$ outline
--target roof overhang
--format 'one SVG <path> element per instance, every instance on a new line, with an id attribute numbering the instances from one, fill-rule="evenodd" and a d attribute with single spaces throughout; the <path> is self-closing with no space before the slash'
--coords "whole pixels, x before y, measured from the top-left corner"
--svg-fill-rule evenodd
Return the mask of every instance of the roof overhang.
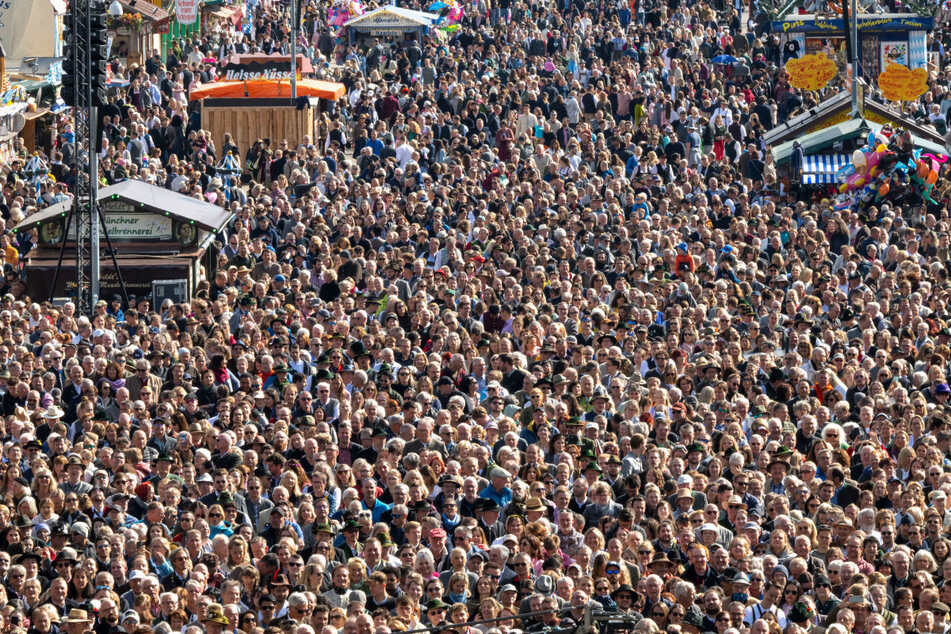
<path id="1" fill-rule="evenodd" d="M 198 199 L 180 194 L 167 189 L 136 180 L 126 180 L 100 189 L 97 198 L 101 201 L 116 198 L 124 200 L 140 208 L 144 212 L 152 212 L 158 214 L 165 214 L 183 221 L 190 222 L 209 232 L 217 232 L 231 220 L 233 213 L 225 209 Z M 17 231 L 27 230 L 68 211 L 70 202 L 61 202 L 46 208 L 26 218 L 14 228 Z"/>

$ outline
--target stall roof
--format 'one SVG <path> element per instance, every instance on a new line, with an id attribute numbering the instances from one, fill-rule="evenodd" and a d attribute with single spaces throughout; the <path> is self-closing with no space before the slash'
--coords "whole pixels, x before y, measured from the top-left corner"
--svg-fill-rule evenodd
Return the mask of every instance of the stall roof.
<path id="1" fill-rule="evenodd" d="M 206 4 L 201 8 L 211 16 L 221 18 L 239 24 L 243 18 L 242 8 L 239 6 L 232 6 L 220 4 L 213 5 Z"/>
<path id="2" fill-rule="evenodd" d="M 193 101 L 208 98 L 268 98 L 285 97 L 290 98 L 291 93 L 290 79 L 275 80 L 229 81 L 223 81 L 205 85 L 190 92 L 189 99 Z M 315 97 L 330 101 L 335 101 L 343 97 L 347 93 L 344 85 L 340 83 L 309 79 L 302 79 L 297 81 L 297 90 L 298 96 Z"/>
<path id="3" fill-rule="evenodd" d="M 765 145 L 773 145 L 790 134 L 795 134 L 803 127 L 811 125 L 820 119 L 833 112 L 839 108 L 851 103 L 851 92 L 843 90 L 801 114 L 791 118 L 766 132 L 763 137 Z"/>
<path id="4" fill-rule="evenodd" d="M 797 139 L 801 144 L 806 154 L 814 154 L 832 146 L 838 141 L 848 140 L 870 132 L 879 133 L 883 126 L 874 122 L 856 118 L 845 122 L 828 127 L 778 145 L 771 150 L 776 163 L 782 163 L 790 158 L 793 151 L 793 145 Z M 918 137 L 913 134 L 912 139 L 914 146 L 936 154 L 945 154 L 944 148 L 930 141 Z"/>
<path id="5" fill-rule="evenodd" d="M 347 21 L 344 26 L 360 28 L 386 30 L 411 29 L 430 26 L 438 19 L 438 15 L 391 5 L 387 5 L 373 10 Z"/>
<path id="6" fill-rule="evenodd" d="M 122 7 L 124 12 L 141 14 L 144 19 L 152 22 L 161 23 L 169 20 L 170 16 L 169 12 L 160 6 L 152 4 L 144 0 L 118 0 Z"/>
<path id="7" fill-rule="evenodd" d="M 192 221 L 205 230 L 216 232 L 229 222 L 233 215 L 230 211 L 195 198 L 187 196 L 138 180 L 126 180 L 100 189 L 98 193 L 99 200 L 104 200 L 115 196 L 158 212 L 166 213 L 183 220 Z M 28 217 L 15 227 L 16 232 L 25 230 L 67 211 L 69 202 L 62 202 L 46 208 Z"/>
<path id="8" fill-rule="evenodd" d="M 767 146 L 777 146 L 784 142 L 800 136 L 809 130 L 815 130 L 817 124 L 827 120 L 832 121 L 834 117 L 839 117 L 839 123 L 845 122 L 844 117 L 848 115 L 851 105 L 851 93 L 844 89 L 804 112 L 776 126 L 765 133 L 764 141 Z M 944 139 L 933 126 L 922 124 L 907 117 L 901 112 L 871 96 L 860 93 L 859 110 L 868 119 L 875 119 L 882 123 L 889 120 L 893 125 L 899 125 L 907 129 L 914 135 L 939 146 L 944 144 Z"/>

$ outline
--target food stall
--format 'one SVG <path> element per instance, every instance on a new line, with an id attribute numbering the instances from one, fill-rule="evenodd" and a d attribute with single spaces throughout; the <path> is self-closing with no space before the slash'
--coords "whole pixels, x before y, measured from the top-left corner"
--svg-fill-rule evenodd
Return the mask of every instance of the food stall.
<path id="1" fill-rule="evenodd" d="M 859 68 L 858 77 L 876 77 L 890 63 L 897 63 L 912 69 L 928 67 L 928 35 L 933 27 L 934 19 L 929 16 L 921 16 L 913 13 L 879 14 L 859 13 L 857 21 Z M 842 15 L 828 16 L 813 14 L 799 14 L 792 9 L 771 24 L 771 30 L 780 37 L 784 63 L 791 56 L 798 57 L 823 51 L 833 52 L 844 59 L 846 29 Z"/>
<path id="2" fill-rule="evenodd" d="M 99 198 L 104 218 L 128 292 L 139 297 L 151 294 L 153 280 L 178 281 L 183 286 L 186 297 L 190 297 L 199 282 L 213 275 L 216 260 L 215 235 L 232 220 L 233 214 L 225 208 L 138 180 L 126 180 L 99 190 Z M 28 217 L 13 229 L 17 232 L 36 230 L 38 234 L 38 248 L 31 252 L 25 261 L 25 275 L 28 292 L 32 297 L 40 298 L 72 296 L 75 292 L 75 220 L 69 229 L 65 226 L 70 204 L 63 202 L 44 209 Z M 109 296 L 120 292 L 116 274 L 105 255 L 101 269 L 101 296 Z M 67 236 L 65 254 L 55 289 L 51 289 L 64 232 Z M 106 249 L 106 240 L 102 238 L 102 248 Z"/>
<path id="3" fill-rule="evenodd" d="M 428 29 L 436 23 L 439 18 L 437 14 L 413 10 L 393 5 L 386 5 L 373 10 L 351 19 L 344 24 L 346 28 L 351 43 L 359 43 L 364 39 L 380 37 L 389 38 L 397 38 L 397 41 L 415 40 L 420 41 Z"/>
<path id="4" fill-rule="evenodd" d="M 345 96 L 346 90 L 343 84 L 309 79 L 297 80 L 298 101 L 291 99 L 290 79 L 263 79 L 246 81 L 225 81 L 209 84 L 192 91 L 189 96 L 192 101 L 200 101 L 202 128 L 210 131 L 217 147 L 222 147 L 225 134 L 229 132 L 242 157 L 258 138 L 268 138 L 276 140 L 286 139 L 294 147 L 307 136 L 315 145 L 319 136 L 318 124 L 322 101 L 336 101 Z"/>
<path id="5" fill-rule="evenodd" d="M 160 36 L 168 32 L 171 16 L 167 10 L 146 0 L 118 0 L 122 6 L 123 12 L 121 16 L 107 18 L 107 27 L 109 35 L 113 37 L 112 54 L 124 60 L 129 64 L 141 64 L 150 56 L 151 52 L 161 46 Z"/>

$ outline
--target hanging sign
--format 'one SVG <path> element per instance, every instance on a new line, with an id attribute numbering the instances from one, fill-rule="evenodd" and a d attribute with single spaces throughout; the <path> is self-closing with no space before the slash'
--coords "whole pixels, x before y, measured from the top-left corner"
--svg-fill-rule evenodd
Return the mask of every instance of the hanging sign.
<path id="1" fill-rule="evenodd" d="M 891 101 L 913 101 L 923 94 L 928 90 L 928 71 L 922 67 L 911 70 L 905 66 L 898 64 L 889 64 L 886 68 L 878 77 L 878 83 L 884 97 Z"/>
<path id="2" fill-rule="evenodd" d="M 786 62 L 785 68 L 789 76 L 789 83 L 796 88 L 812 91 L 818 90 L 825 86 L 837 73 L 836 63 L 822 52 L 806 55 L 797 59 L 793 57 Z"/>
<path id="3" fill-rule="evenodd" d="M 283 60 L 269 61 L 253 61 L 246 63 L 230 63 L 225 66 L 223 79 L 245 81 L 266 79 L 271 80 L 290 79 L 292 75 L 290 60 Z"/>
<path id="4" fill-rule="evenodd" d="M 187 25 L 194 23 L 198 17 L 198 0 L 176 0 L 176 19 L 180 24 Z"/>

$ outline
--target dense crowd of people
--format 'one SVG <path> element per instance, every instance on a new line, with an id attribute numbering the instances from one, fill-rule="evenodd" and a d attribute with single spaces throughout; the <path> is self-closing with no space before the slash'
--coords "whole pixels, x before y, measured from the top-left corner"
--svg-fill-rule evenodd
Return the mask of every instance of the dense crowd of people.
<path id="1" fill-rule="evenodd" d="M 186 304 L 105 298 L 87 315 L 25 295 L 19 266 L 37 246 L 36 232 L 10 232 L 24 218 L 71 195 L 76 141 L 65 123 L 44 153 L 56 180 L 32 186 L 22 157 L 5 166 L 2 193 L 4 280 L 0 293 L 0 406 L 4 420 L 0 488 L 0 628 L 3 632 L 387 634 L 422 630 L 469 634 L 575 631 L 749 634 L 944 633 L 951 627 L 951 476 L 949 198 L 944 166 L 933 199 L 875 206 L 863 214 L 835 207 L 782 175 L 764 143 L 763 133 L 831 93 L 803 93 L 786 82 L 780 43 L 761 5 L 647 0 L 631 2 L 473 0 L 458 30 L 435 27 L 419 41 L 356 40 L 327 27 L 326 7 L 304 2 L 300 45 L 321 75 L 345 83 L 347 96 L 323 113 L 321 142 L 261 139 L 248 149 L 211 139 L 187 93 L 220 75 L 215 60 L 237 53 L 288 51 L 288 6 L 256 1 L 244 28 L 217 23 L 138 64 L 113 63 L 112 75 L 129 81 L 102 111 L 102 180 L 140 179 L 229 208 L 236 217 L 219 236 L 217 264 Z M 928 92 L 907 112 L 920 123 L 947 130 L 950 74 L 934 67 Z M 214 167 L 230 152 L 241 159 L 242 178 L 224 179 Z M 935 31 L 932 48 L 944 64 L 946 31 Z M 712 64 L 717 55 L 735 55 L 735 65 Z"/>

